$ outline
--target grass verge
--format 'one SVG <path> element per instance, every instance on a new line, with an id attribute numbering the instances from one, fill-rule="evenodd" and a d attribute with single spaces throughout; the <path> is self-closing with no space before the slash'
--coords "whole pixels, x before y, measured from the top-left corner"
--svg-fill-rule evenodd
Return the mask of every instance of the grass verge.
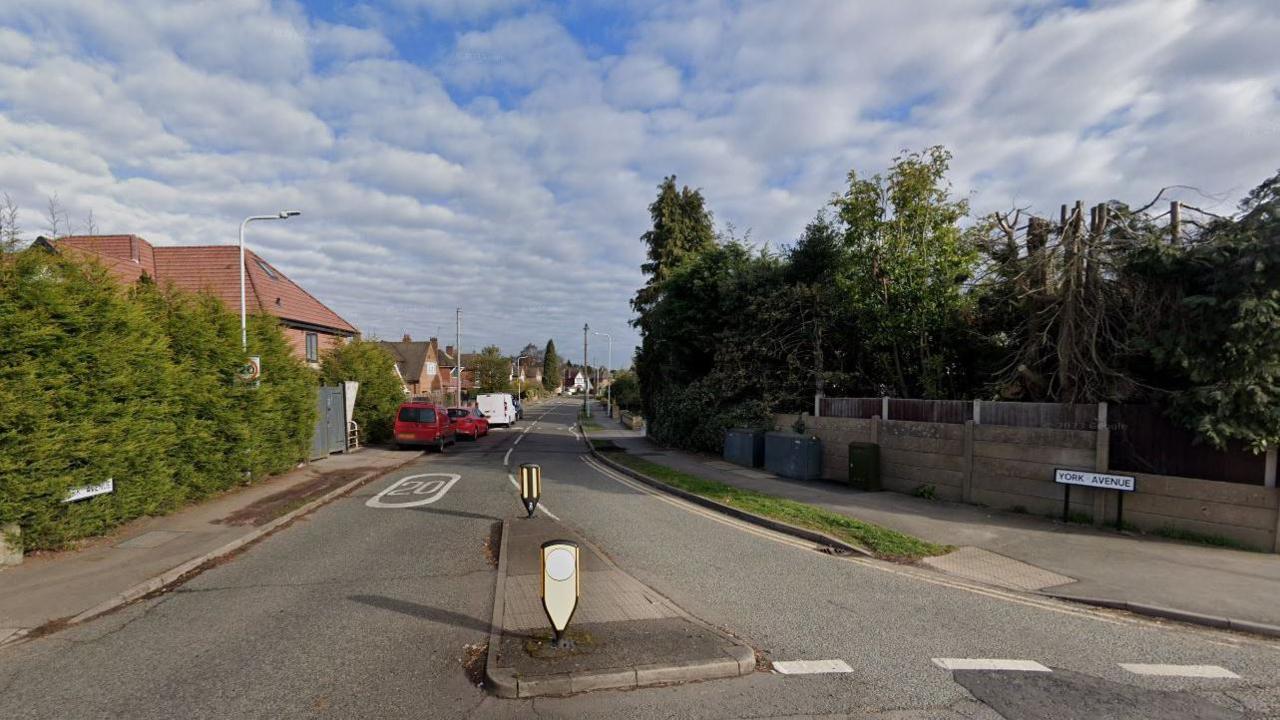
<path id="1" fill-rule="evenodd" d="M 1212 546 L 1255 552 L 1262 552 L 1254 548 L 1233 539 L 1218 535 L 1206 534 L 1171 526 L 1165 526 L 1151 531 L 1152 534 L 1169 539 Z"/>
<path id="2" fill-rule="evenodd" d="M 622 452 L 610 452 L 610 459 L 667 484 L 735 508 L 820 532 L 866 548 L 880 558 L 900 562 L 910 562 L 926 557 L 945 554 L 953 550 L 953 546 L 931 543 L 909 535 L 858 520 L 811 505 L 701 478 Z M 597 444 L 597 450 L 617 449 Z"/>
<path id="3" fill-rule="evenodd" d="M 602 426 L 592 418 L 588 417 L 583 413 L 579 411 L 579 421 L 584 431 L 589 432 L 603 430 Z"/>

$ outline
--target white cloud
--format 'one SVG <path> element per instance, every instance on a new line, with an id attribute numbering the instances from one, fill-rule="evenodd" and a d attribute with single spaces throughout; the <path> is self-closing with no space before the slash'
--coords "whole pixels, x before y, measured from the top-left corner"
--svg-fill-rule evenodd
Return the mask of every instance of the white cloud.
<path id="1" fill-rule="evenodd" d="M 551 337 L 574 358 L 582 321 L 615 333 L 615 361 L 635 336 L 626 326 L 654 187 L 666 174 L 703 189 L 717 218 L 774 246 L 792 241 L 855 167 L 863 175 L 881 170 L 900 150 L 944 143 L 955 153 L 952 180 L 978 212 L 1024 204 L 1051 214 L 1062 201 L 1147 200 L 1160 186 L 1184 182 L 1221 195 L 1220 211 L 1276 169 L 1280 110 L 1280 13 L 1270 0 L 1116 0 L 1078 8 L 1043 0 L 872 3 L 704 0 L 630 4 L 609 28 L 584 29 L 574 13 L 592 3 L 536 12 L 519 0 L 396 0 L 338 17 L 311 18 L 299 3 L 255 0 L 181 4 L 152 0 L 106 4 L 58 0 L 13 0 L 0 20 L 0 187 L 18 197 L 29 234 L 37 230 L 45 195 L 56 191 L 76 219 L 92 208 L 102 231 L 139 233 L 161 243 L 233 242 L 240 217 L 282 207 L 302 207 L 302 218 L 253 228 L 250 244 L 348 318 L 373 334 L 426 336 L 451 327 L 454 306 L 465 307 L 468 346 L 497 342 L 509 350 Z M 444 46 L 417 47 L 419 33 Z"/>

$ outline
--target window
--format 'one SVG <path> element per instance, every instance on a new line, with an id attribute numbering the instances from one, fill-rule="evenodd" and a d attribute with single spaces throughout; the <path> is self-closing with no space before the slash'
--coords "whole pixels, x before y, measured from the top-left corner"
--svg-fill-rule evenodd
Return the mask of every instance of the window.
<path id="1" fill-rule="evenodd" d="M 256 263 L 264 273 L 268 275 L 269 278 L 274 279 L 278 279 L 278 276 L 274 270 L 262 260 L 255 258 Z"/>
<path id="2" fill-rule="evenodd" d="M 429 360 L 426 364 L 426 370 L 428 375 L 434 375 L 438 374 L 438 367 L 437 363 Z"/>
<path id="3" fill-rule="evenodd" d="M 405 407 L 399 411 L 399 420 L 403 422 L 408 422 L 427 423 L 431 424 L 436 422 L 436 413 L 433 408 Z"/>
<path id="4" fill-rule="evenodd" d="M 306 333 L 305 338 L 305 349 L 307 362 L 318 362 L 318 337 L 316 333 Z"/>
<path id="5" fill-rule="evenodd" d="M 466 417 L 470 415 L 470 411 L 466 409 L 462 408 L 451 408 L 447 411 L 450 418 L 459 418 Z"/>

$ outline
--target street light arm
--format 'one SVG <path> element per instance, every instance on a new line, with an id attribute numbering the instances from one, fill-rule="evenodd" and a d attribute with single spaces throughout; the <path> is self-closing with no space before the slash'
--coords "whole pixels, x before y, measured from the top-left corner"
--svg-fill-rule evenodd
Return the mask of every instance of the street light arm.
<path id="1" fill-rule="evenodd" d="M 286 210 L 273 215 L 257 215 L 246 217 L 239 226 L 239 264 L 240 286 L 240 303 L 242 350 L 247 351 L 247 313 L 246 290 L 245 251 L 245 231 L 248 224 L 254 221 L 287 219 L 301 214 L 301 211 L 293 210 Z"/>

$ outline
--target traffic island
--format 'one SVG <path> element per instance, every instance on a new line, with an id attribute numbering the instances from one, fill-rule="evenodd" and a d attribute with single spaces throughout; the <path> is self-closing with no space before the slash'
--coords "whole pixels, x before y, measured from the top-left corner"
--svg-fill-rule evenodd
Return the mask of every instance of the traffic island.
<path id="1" fill-rule="evenodd" d="M 690 616 L 660 594 L 623 572 L 593 546 L 564 525 L 544 516 L 504 521 L 485 679 L 500 697 L 527 697 L 570 694 L 601 689 L 620 689 L 740 676 L 755 671 L 755 654 L 750 647 Z M 579 545 L 580 600 L 565 635 L 569 643 L 554 644 L 552 630 L 540 598 L 542 577 L 541 546 L 549 540 L 571 540 Z"/>

